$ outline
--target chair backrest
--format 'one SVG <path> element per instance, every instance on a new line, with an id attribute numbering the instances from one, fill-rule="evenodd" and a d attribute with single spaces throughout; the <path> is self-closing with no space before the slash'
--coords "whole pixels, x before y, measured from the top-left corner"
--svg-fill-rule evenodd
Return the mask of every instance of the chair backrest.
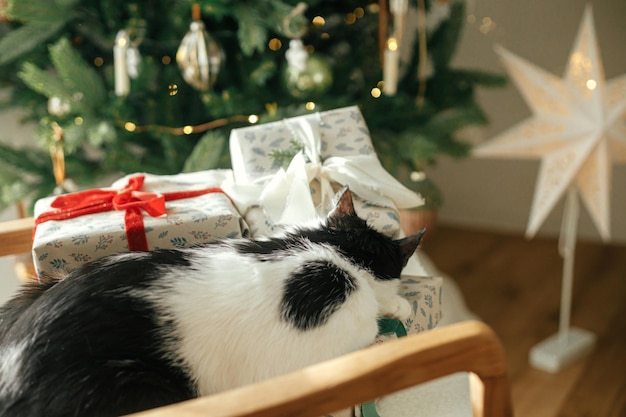
<path id="1" fill-rule="evenodd" d="M 0 223 L 0 256 L 12 255 L 30 252 L 32 244 L 32 233 L 34 226 L 34 218 L 25 218 L 23 219 L 8 221 Z"/>

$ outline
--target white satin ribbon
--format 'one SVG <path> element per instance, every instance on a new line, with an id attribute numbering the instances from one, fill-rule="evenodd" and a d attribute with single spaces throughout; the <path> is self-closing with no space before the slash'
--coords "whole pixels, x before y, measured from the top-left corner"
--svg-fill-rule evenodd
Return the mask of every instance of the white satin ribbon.
<path id="1" fill-rule="evenodd" d="M 348 185 L 353 193 L 366 202 L 379 206 L 401 209 L 415 207 L 424 204 L 422 197 L 406 188 L 384 169 L 375 155 L 331 156 L 322 161 L 320 156 L 321 144 L 320 126 L 322 122 L 318 112 L 317 117 L 301 117 L 285 120 L 304 145 L 304 152 L 297 153 L 286 170 L 282 169 L 269 179 L 259 179 L 264 186 L 259 199 L 266 213 L 275 224 L 292 224 L 306 222 L 318 217 L 325 217 L 335 193 L 330 182 Z M 319 180 L 321 188 L 320 205 L 316 208 L 310 192 L 309 183 L 315 179 Z"/>

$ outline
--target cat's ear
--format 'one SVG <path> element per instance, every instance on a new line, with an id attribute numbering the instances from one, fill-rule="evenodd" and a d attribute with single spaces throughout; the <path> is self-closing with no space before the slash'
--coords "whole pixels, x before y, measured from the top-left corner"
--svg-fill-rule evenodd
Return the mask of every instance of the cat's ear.
<path id="1" fill-rule="evenodd" d="M 329 214 L 328 217 L 333 217 L 339 214 L 355 215 L 355 212 L 353 203 L 352 194 L 348 186 L 346 185 L 336 194 L 335 199 L 335 203 L 334 207 Z"/>
<path id="2" fill-rule="evenodd" d="M 421 231 L 410 236 L 401 239 L 396 241 L 399 245 L 401 250 L 402 258 L 403 262 L 403 266 L 406 266 L 410 258 L 418 247 L 427 229 L 422 229 Z"/>

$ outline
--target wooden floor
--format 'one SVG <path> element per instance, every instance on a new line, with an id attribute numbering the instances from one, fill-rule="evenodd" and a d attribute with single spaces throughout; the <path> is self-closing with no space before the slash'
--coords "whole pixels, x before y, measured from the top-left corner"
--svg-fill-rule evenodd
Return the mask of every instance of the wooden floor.
<path id="1" fill-rule="evenodd" d="M 536 238 L 528 240 L 520 236 L 444 227 L 440 227 L 424 239 L 422 249 L 434 262 L 441 271 L 455 279 L 463 293 L 469 308 L 496 331 L 505 345 L 509 362 L 515 412 L 516 417 L 626 417 L 626 246 L 579 242 L 576 248 L 572 310 L 572 325 L 592 331 L 599 337 L 593 354 L 555 375 L 531 368 L 528 363 L 529 348 L 558 331 L 562 268 L 563 262 L 558 253 L 556 239 Z"/>

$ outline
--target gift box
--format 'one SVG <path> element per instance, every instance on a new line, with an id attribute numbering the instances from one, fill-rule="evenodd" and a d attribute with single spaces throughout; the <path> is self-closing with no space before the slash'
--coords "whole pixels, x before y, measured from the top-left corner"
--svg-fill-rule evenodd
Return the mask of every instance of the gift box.
<path id="1" fill-rule="evenodd" d="M 247 235 L 248 231 L 246 224 L 221 186 L 233 182 L 232 170 L 214 170 L 167 176 L 136 174 L 117 180 L 110 188 L 89 190 L 38 200 L 35 206 L 36 227 L 33 240 L 33 259 L 37 273 L 56 275 L 75 269 L 85 263 L 114 253 L 141 250 L 183 248 L 225 237 L 234 238 Z"/>
<path id="2" fill-rule="evenodd" d="M 279 226 L 303 223 L 316 217 L 324 217 L 328 211 L 335 191 L 344 185 L 349 185 L 354 196 L 354 204 L 357 214 L 368 221 L 371 226 L 389 236 L 396 237 L 400 234 L 398 209 L 415 207 L 424 203 L 421 197 L 406 188 L 385 171 L 377 157 L 364 119 L 358 107 L 354 106 L 286 119 L 276 122 L 231 130 L 230 147 L 233 171 L 236 183 L 248 186 L 247 191 L 259 197 L 245 208 L 244 215 L 250 227 L 252 236 L 271 235 Z M 277 154 L 285 155 L 291 150 L 295 155 L 287 167 L 282 166 Z"/>
<path id="3" fill-rule="evenodd" d="M 403 320 L 392 318 L 384 318 L 379 321 L 379 332 L 377 337 L 375 343 L 381 343 L 411 334 L 415 334 L 424 331 L 432 329 L 438 324 L 441 317 L 441 307 L 442 295 L 441 291 L 443 282 L 441 277 L 428 277 L 402 274 L 399 294 L 408 300 L 412 308 L 412 313 L 407 319 Z"/>
<path id="4" fill-rule="evenodd" d="M 377 157 L 364 119 L 357 106 L 301 116 L 271 123 L 231 130 L 230 150 L 235 181 L 242 186 L 242 211 L 253 237 L 273 234 L 283 226 L 302 224 L 328 214 L 335 191 L 347 184 L 352 192 L 355 212 L 375 229 L 393 238 L 399 238 L 402 234 L 398 209 L 417 207 L 423 203 L 422 198 L 406 188 L 385 171 Z M 399 294 L 409 300 L 413 313 L 404 321 L 386 317 L 379 322 L 380 331 L 375 343 L 383 343 L 394 338 L 427 330 L 436 326 L 441 317 L 441 278 L 417 276 L 413 258 L 403 273 Z M 285 155 L 290 150 L 296 152 L 286 168 L 276 154 Z M 363 405 L 375 411 L 374 402 Z M 358 413 L 362 412 L 360 406 L 351 411 Z"/>

